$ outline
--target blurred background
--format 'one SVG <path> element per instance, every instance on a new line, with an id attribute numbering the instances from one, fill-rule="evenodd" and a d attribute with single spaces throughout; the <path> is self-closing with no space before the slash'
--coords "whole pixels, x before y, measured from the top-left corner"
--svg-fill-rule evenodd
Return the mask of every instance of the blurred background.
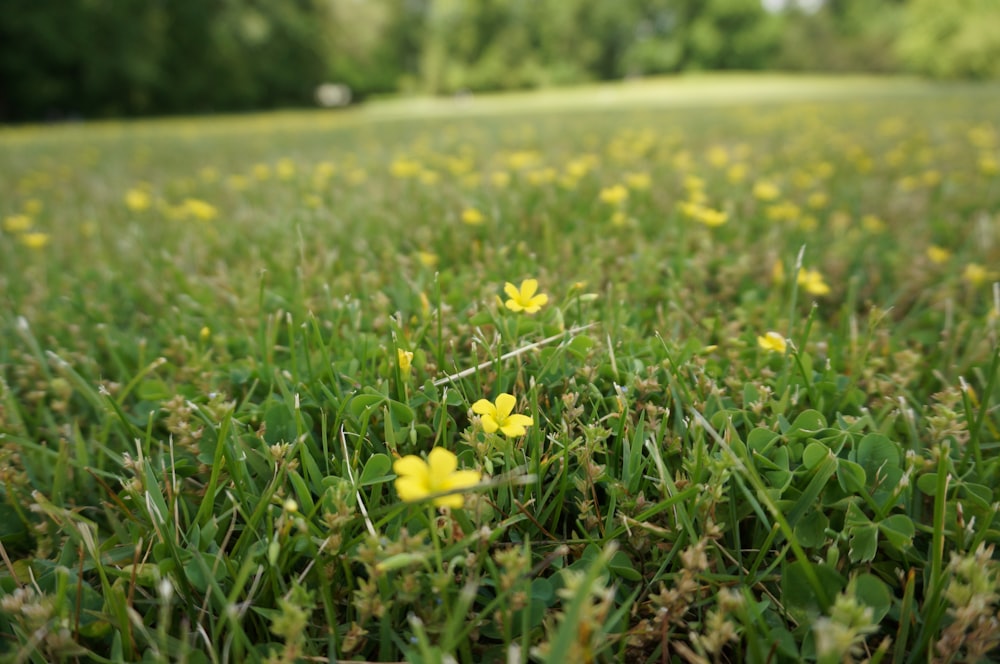
<path id="1" fill-rule="evenodd" d="M 741 70 L 908 73 L 948 79 L 1000 78 L 1000 0 L 0 0 L 0 122 L 43 121 L 347 104 L 374 95 L 394 93 L 448 95 L 486 91 L 535 88 L 695 71 Z"/>

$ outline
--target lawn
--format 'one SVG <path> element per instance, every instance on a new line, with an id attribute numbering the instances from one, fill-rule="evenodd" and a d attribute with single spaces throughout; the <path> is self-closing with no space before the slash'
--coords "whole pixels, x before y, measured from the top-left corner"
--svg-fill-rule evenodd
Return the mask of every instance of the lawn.
<path id="1" fill-rule="evenodd" d="M 16 662 L 317 662 L 342 660 L 436 662 L 948 662 L 987 659 L 1000 642 L 997 489 L 1000 484 L 1000 87 L 895 80 L 732 76 L 629 83 L 564 91 L 440 100 L 385 100 L 355 110 L 0 128 L 0 655 Z"/>

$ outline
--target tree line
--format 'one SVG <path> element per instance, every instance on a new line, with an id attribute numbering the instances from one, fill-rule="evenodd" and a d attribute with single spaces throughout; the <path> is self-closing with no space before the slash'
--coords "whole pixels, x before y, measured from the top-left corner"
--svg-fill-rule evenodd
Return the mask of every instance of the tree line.
<path id="1" fill-rule="evenodd" d="M 357 98 L 379 93 L 414 92 L 437 94 L 537 87 L 700 70 L 904 71 L 943 78 L 990 78 L 1000 76 L 1000 4 L 994 0 L 787 0 L 782 11 L 766 10 L 758 0 L 35 0 L 0 0 L 0 120 L 11 121 L 226 111 L 311 104 L 316 86 L 326 81 L 347 84 Z"/>

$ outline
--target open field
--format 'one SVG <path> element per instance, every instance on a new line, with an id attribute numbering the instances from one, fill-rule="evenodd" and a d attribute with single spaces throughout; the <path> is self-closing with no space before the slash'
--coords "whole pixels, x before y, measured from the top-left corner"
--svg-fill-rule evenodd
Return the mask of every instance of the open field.
<path id="1" fill-rule="evenodd" d="M 909 80 L 706 77 L 459 100 L 380 102 L 353 110 L 0 129 L 0 653 L 14 661 L 131 661 L 708 662 L 977 661 L 1000 643 L 997 490 L 1000 485 L 1000 87 L 933 85 Z"/>

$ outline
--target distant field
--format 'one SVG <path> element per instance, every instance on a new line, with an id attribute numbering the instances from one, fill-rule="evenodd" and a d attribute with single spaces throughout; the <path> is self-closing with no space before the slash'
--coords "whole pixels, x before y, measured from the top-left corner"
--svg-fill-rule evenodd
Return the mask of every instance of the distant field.
<path id="1" fill-rule="evenodd" d="M 707 662 L 976 661 L 1000 642 L 997 556 L 1000 417 L 1000 88 L 891 79 L 731 75 L 631 82 L 553 92 L 375 101 L 350 110 L 0 128 L 0 652 L 16 661 L 130 661 Z"/>

